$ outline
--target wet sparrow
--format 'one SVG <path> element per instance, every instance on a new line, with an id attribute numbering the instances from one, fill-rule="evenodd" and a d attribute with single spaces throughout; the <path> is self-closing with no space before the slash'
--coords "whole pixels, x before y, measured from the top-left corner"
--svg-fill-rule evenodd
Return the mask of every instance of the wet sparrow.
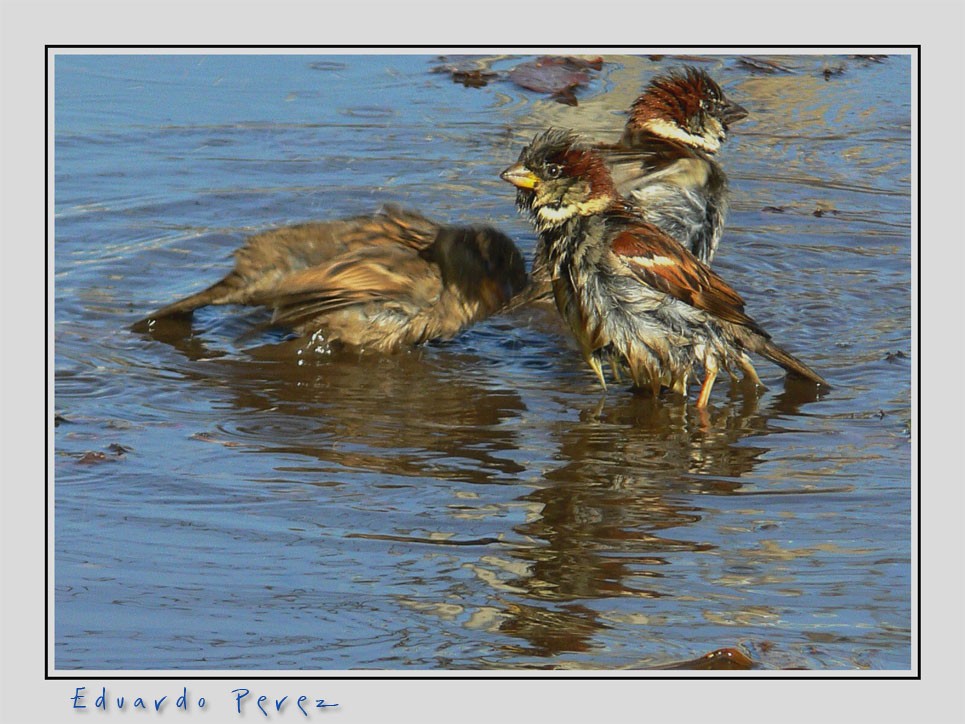
<path id="1" fill-rule="evenodd" d="M 618 193 L 624 198 L 634 214 L 657 227 L 688 249 L 705 264 L 710 265 L 718 247 L 728 206 L 728 184 L 726 174 L 714 157 L 725 139 L 729 124 L 746 117 L 746 110 L 728 99 L 719 86 L 705 71 L 687 67 L 652 79 L 647 88 L 634 102 L 621 139 L 615 144 L 598 144 Z M 550 296 L 545 249 L 538 240 L 532 263 L 533 286 L 513 304 L 518 306 L 532 299 Z"/>
<path id="2" fill-rule="evenodd" d="M 517 204 L 529 213 L 545 252 L 548 272 L 556 305 L 578 342 L 585 359 L 605 388 L 604 363 L 627 368 L 636 387 L 659 393 L 662 386 L 685 395 L 690 377 L 699 366 L 704 376 L 696 406 L 706 407 L 715 379 L 722 368 L 734 377 L 737 369 L 755 383 L 761 384 L 747 352 L 760 354 L 792 373 L 818 384 L 829 386 L 821 376 L 772 342 L 769 335 L 745 313 L 743 300 L 725 281 L 654 224 L 638 217 L 617 189 L 601 149 L 583 143 L 572 131 L 549 130 L 536 137 L 522 152 L 519 162 L 504 171 L 501 177 L 517 187 Z"/>
<path id="3" fill-rule="evenodd" d="M 135 325 L 136 330 L 149 329 L 155 320 L 170 316 L 186 316 L 205 305 L 237 304 L 268 307 L 273 312 L 272 323 L 305 335 L 315 335 L 328 344 L 386 353 L 434 339 L 446 339 L 501 309 L 527 282 L 523 258 L 511 239 L 490 227 L 462 227 L 441 225 L 413 212 L 389 206 L 376 214 L 329 222 L 308 223 L 272 230 L 253 236 L 236 252 L 234 270 L 215 285 L 156 311 Z"/>
<path id="4" fill-rule="evenodd" d="M 605 147 L 607 163 L 618 192 L 632 204 L 635 212 L 690 250 L 701 261 L 709 266 L 716 252 L 727 210 L 728 193 L 726 175 L 714 157 L 726 137 L 729 125 L 745 117 L 747 110 L 728 99 L 720 87 L 705 71 L 688 67 L 652 79 L 646 90 L 633 102 L 621 141 L 613 146 Z"/>

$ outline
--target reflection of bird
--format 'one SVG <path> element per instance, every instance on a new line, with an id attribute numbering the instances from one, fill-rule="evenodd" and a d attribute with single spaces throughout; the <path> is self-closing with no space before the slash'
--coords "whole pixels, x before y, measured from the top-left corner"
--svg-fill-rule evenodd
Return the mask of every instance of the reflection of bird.
<path id="1" fill-rule="evenodd" d="M 374 215 L 281 228 L 253 236 L 236 252 L 235 269 L 217 284 L 159 310 L 137 323 L 135 329 L 150 329 L 154 320 L 171 316 L 184 316 L 205 305 L 237 304 L 267 307 L 273 311 L 272 323 L 305 335 L 316 335 L 329 344 L 386 353 L 433 339 L 452 337 L 468 325 L 499 311 L 527 282 L 524 261 L 512 240 L 490 227 L 461 227 L 440 225 L 416 213 L 389 206 Z"/>
<path id="2" fill-rule="evenodd" d="M 744 312 L 744 301 L 726 282 L 660 229 L 632 214 L 618 192 L 600 151 L 579 141 L 570 131 L 550 130 L 539 135 L 522 153 L 518 163 L 504 171 L 501 177 L 518 187 L 517 204 L 528 210 L 546 251 L 547 265 L 556 304 L 578 341 L 584 357 L 605 387 L 602 362 L 626 366 L 636 386 L 658 393 L 663 385 L 683 395 L 695 366 L 702 366 L 705 379 L 696 405 L 706 406 L 715 379 L 721 367 L 733 376 L 736 367 L 758 385 L 760 381 L 745 350 L 763 355 L 785 369 L 818 384 L 828 385 L 817 373 L 770 341 L 769 335 Z"/>
<path id="3" fill-rule="evenodd" d="M 601 151 L 618 192 L 632 208 L 632 212 L 655 226 L 688 249 L 705 264 L 710 265 L 718 247 L 727 210 L 728 192 L 727 178 L 719 163 L 713 158 L 726 138 L 729 125 L 745 117 L 748 111 L 727 98 L 721 88 L 705 71 L 687 67 L 652 79 L 645 90 L 632 104 L 622 137 L 616 144 L 600 144 L 595 147 Z M 549 294 L 546 251 L 538 241 L 532 264 L 533 287 L 517 304 Z"/>

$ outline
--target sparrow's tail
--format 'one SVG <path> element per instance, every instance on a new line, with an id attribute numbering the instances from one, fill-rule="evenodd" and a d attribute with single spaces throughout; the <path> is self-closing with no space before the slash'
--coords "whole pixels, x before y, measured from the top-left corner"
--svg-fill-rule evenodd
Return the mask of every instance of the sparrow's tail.
<path id="1" fill-rule="evenodd" d="M 505 313 L 533 303 L 553 301 L 553 293 L 552 284 L 549 272 L 541 255 L 537 252 L 528 281 L 525 287 L 514 296 L 500 311 Z"/>
<path id="2" fill-rule="evenodd" d="M 783 368 L 790 374 L 805 379 L 829 389 L 831 385 L 822 377 L 807 365 L 769 340 L 763 339 L 761 344 L 753 346 L 752 350 L 767 358 Z"/>
<path id="3" fill-rule="evenodd" d="M 507 304 L 500 309 L 500 313 L 506 313 L 527 305 L 533 303 L 544 301 L 552 302 L 553 298 L 552 289 L 547 280 L 537 280 L 533 279 L 522 290 L 513 296 Z"/>
<path id="4" fill-rule="evenodd" d="M 189 317 L 194 310 L 212 304 L 226 304 L 241 301 L 236 299 L 241 280 L 235 274 L 229 274 L 226 278 L 201 291 L 159 309 L 133 324 L 131 329 L 136 332 L 148 331 L 152 321 L 172 317 Z"/>

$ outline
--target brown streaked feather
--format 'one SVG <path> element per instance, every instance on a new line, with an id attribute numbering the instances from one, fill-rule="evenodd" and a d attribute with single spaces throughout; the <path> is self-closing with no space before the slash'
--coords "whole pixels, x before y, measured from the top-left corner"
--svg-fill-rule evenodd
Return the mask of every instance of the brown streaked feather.
<path id="1" fill-rule="evenodd" d="M 598 146 L 615 186 L 622 195 L 644 182 L 653 183 L 679 172 L 679 163 L 703 159 L 696 151 L 680 141 L 649 136 L 645 145 L 636 146 L 619 144 Z"/>
<path id="2" fill-rule="evenodd" d="M 387 205 L 375 214 L 322 222 L 310 222 L 274 229 L 249 237 L 235 253 L 235 267 L 225 278 L 205 289 L 155 311 L 135 324 L 135 330 L 147 328 L 152 320 L 170 316 L 190 315 L 194 310 L 207 305 L 242 304 L 261 304 L 275 292 L 279 284 L 306 270 L 321 268 L 346 254 L 352 254 L 365 249 L 403 247 L 419 252 L 431 247 L 438 234 L 440 225 L 416 212 L 393 205 Z"/>
<path id="3" fill-rule="evenodd" d="M 666 119 L 685 124 L 689 118 L 701 112 L 700 102 L 712 90 L 722 95 L 720 88 L 706 72 L 692 67 L 685 67 L 681 70 L 675 70 L 666 75 L 653 78 L 645 92 L 635 100 L 631 107 L 626 129 L 629 136 L 646 121 L 652 119 Z"/>
<path id="4" fill-rule="evenodd" d="M 286 276 L 283 288 L 253 299 L 253 303 L 266 304 L 334 290 L 378 290 L 384 297 L 413 287 L 413 280 L 431 274 L 433 270 L 430 264 L 401 250 L 386 248 L 382 249 L 362 249 L 342 256 L 330 264 L 303 270 Z"/>
<path id="5" fill-rule="evenodd" d="M 616 236 L 611 243 L 611 251 L 623 261 L 629 271 L 642 282 L 694 307 L 711 313 L 724 320 L 747 327 L 760 334 L 767 335 L 744 311 L 744 302 L 740 295 L 712 270 L 704 265 L 687 250 L 653 225 L 637 223 Z"/>
<path id="6" fill-rule="evenodd" d="M 437 300 L 443 288 L 443 283 L 432 264 L 401 249 L 363 249 L 340 258 L 328 266 L 305 270 L 285 278 L 284 292 L 270 294 L 256 300 L 256 303 L 275 308 L 273 322 L 294 326 L 310 317 L 369 302 L 390 303 L 394 301 L 414 307 L 429 306 Z"/>
<path id="7" fill-rule="evenodd" d="M 593 150 L 576 147 L 562 155 L 561 162 L 567 170 L 569 176 L 582 178 L 588 182 L 596 195 L 601 195 L 612 191 L 615 192 L 611 175 L 602 156 Z"/>
<path id="8" fill-rule="evenodd" d="M 440 225 L 419 214 L 393 205 L 387 205 L 375 214 L 322 222 L 309 222 L 266 231 L 249 238 L 236 253 L 236 272 L 249 284 L 255 281 L 263 284 L 275 275 L 282 275 L 329 262 L 344 254 L 371 247 L 404 246 L 419 251 L 433 244 Z"/>
<path id="9" fill-rule="evenodd" d="M 310 297 L 305 300 L 276 308 L 271 319 L 271 325 L 278 325 L 300 331 L 303 325 L 320 326 L 313 323 L 321 317 L 352 308 L 370 300 L 354 294 L 341 294 L 339 295 Z"/>

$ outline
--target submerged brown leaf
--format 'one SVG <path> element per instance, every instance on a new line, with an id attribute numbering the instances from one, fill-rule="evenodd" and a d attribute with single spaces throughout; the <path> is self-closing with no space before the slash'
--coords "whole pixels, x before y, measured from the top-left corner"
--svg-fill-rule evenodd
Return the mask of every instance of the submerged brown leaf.
<path id="1" fill-rule="evenodd" d="M 96 451 L 88 451 L 81 456 L 78 460 L 78 464 L 97 464 L 111 460 L 105 453 Z"/>
<path id="2" fill-rule="evenodd" d="M 466 87 L 483 87 L 499 76 L 495 73 L 476 69 L 467 71 L 456 70 L 452 72 L 452 78 L 454 82 L 460 83 Z"/>
<path id="3" fill-rule="evenodd" d="M 739 58 L 737 62 L 740 66 L 753 71 L 770 74 L 777 73 L 794 73 L 793 69 L 782 65 L 774 61 L 763 58 L 745 56 Z"/>
<path id="4" fill-rule="evenodd" d="M 532 61 L 521 63 L 508 72 L 509 78 L 517 85 L 528 90 L 550 94 L 556 101 L 570 105 L 577 105 L 575 90 L 589 83 L 592 78 L 591 71 L 602 70 L 603 62 L 602 58 L 585 59 L 561 56 L 544 56 Z"/>
<path id="5" fill-rule="evenodd" d="M 751 670 L 755 664 L 746 654 L 735 648 L 722 648 L 714 651 L 695 659 L 675 663 L 659 667 L 660 669 L 675 670 Z"/>
<path id="6" fill-rule="evenodd" d="M 836 76 L 841 75 L 845 72 L 846 68 L 845 64 L 839 64 L 832 66 L 825 66 L 822 72 L 825 82 Z"/>
<path id="7" fill-rule="evenodd" d="M 672 54 L 670 55 L 652 55 L 648 56 L 650 60 L 659 61 L 666 59 L 677 62 L 694 63 L 712 63 L 718 60 L 714 57 L 708 56 L 681 54 Z"/>
<path id="8" fill-rule="evenodd" d="M 490 60 L 478 58 L 460 58 L 452 60 L 444 56 L 438 58 L 439 63 L 430 68 L 431 73 L 444 73 L 450 75 L 454 83 L 460 83 L 466 87 L 483 87 L 499 77 L 499 73 L 489 69 Z"/>

